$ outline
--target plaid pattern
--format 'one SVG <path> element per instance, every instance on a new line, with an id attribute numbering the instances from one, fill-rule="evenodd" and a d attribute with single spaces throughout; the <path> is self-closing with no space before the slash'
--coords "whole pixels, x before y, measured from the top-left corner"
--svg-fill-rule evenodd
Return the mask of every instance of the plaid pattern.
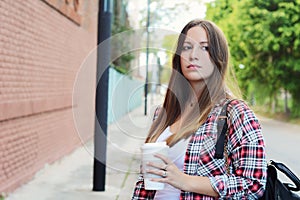
<path id="1" fill-rule="evenodd" d="M 192 136 L 187 148 L 184 163 L 184 173 L 194 176 L 204 176 L 209 177 L 212 186 L 219 194 L 219 199 L 256 199 L 263 195 L 266 182 L 266 177 L 267 163 L 265 157 L 265 149 L 263 137 L 261 133 L 261 127 L 257 119 L 254 114 L 244 102 L 237 100 L 232 100 L 228 106 L 229 128 L 229 135 L 228 146 L 229 158 L 228 162 L 230 166 L 230 175 L 226 174 L 225 159 L 214 159 L 215 147 L 217 139 L 217 119 L 225 102 L 216 105 L 210 113 L 206 121 Z M 148 191 L 144 189 L 143 178 L 140 173 L 134 192 L 132 200 L 154 199 L 155 191 Z M 212 200 L 217 198 L 215 198 L 195 193 L 182 191 L 179 199 L 192 200 Z"/>

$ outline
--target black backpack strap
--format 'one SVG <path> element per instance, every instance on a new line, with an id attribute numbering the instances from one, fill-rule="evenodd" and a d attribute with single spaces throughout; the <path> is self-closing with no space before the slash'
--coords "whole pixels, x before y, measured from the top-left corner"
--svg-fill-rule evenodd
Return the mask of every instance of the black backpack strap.
<path id="1" fill-rule="evenodd" d="M 300 181 L 298 177 L 285 165 L 283 163 L 275 162 L 274 160 L 270 160 L 270 165 L 271 165 L 275 166 L 278 170 L 285 174 L 294 184 L 294 185 L 288 183 L 284 183 L 285 186 L 290 190 L 295 191 L 299 191 L 300 189 Z"/>
<path id="2" fill-rule="evenodd" d="M 220 134 L 217 140 L 215 153 L 214 158 L 218 159 L 222 159 L 224 156 L 224 148 L 226 133 L 228 131 L 227 114 L 227 110 L 228 104 L 232 101 L 229 101 L 225 103 L 222 109 L 217 122 L 217 130 Z M 221 129 L 221 134 L 220 132 Z"/>

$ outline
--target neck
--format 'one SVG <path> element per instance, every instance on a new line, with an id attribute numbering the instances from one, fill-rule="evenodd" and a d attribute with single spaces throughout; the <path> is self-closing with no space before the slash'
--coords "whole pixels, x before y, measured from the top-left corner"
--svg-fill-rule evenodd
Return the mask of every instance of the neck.
<path id="1" fill-rule="evenodd" d="M 187 102 L 186 101 L 186 106 L 190 107 L 194 107 L 197 103 L 198 105 L 198 101 L 203 91 L 204 87 L 204 85 L 202 81 L 200 82 L 190 82 L 190 84 L 192 88 L 192 94 L 190 94 L 190 96 Z"/>
<path id="2" fill-rule="evenodd" d="M 193 96 L 196 96 L 191 98 L 194 99 L 196 97 L 198 100 L 201 95 L 204 89 L 205 83 L 202 81 L 193 81 L 191 82 L 190 83 L 190 84 L 192 88 L 194 93 Z"/>

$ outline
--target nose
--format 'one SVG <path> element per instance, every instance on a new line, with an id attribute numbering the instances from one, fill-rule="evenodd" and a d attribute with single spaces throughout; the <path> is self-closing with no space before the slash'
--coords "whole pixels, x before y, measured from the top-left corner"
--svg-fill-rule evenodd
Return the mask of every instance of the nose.
<path id="1" fill-rule="evenodd" d="M 190 51 L 190 55 L 188 56 L 190 56 L 190 60 L 199 60 L 200 52 L 199 53 L 200 49 L 201 48 L 195 47 Z"/>

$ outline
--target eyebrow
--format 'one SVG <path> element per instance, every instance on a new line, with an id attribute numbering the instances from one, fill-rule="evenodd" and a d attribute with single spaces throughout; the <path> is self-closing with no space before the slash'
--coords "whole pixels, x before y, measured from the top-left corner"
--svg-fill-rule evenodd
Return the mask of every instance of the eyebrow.
<path id="1" fill-rule="evenodd" d="M 208 44 L 208 41 L 201 41 L 200 44 Z"/>
<path id="2" fill-rule="evenodd" d="M 203 41 L 199 42 L 200 45 L 207 44 L 208 44 L 208 41 Z M 189 41 L 184 41 L 184 43 L 193 44 Z"/>

